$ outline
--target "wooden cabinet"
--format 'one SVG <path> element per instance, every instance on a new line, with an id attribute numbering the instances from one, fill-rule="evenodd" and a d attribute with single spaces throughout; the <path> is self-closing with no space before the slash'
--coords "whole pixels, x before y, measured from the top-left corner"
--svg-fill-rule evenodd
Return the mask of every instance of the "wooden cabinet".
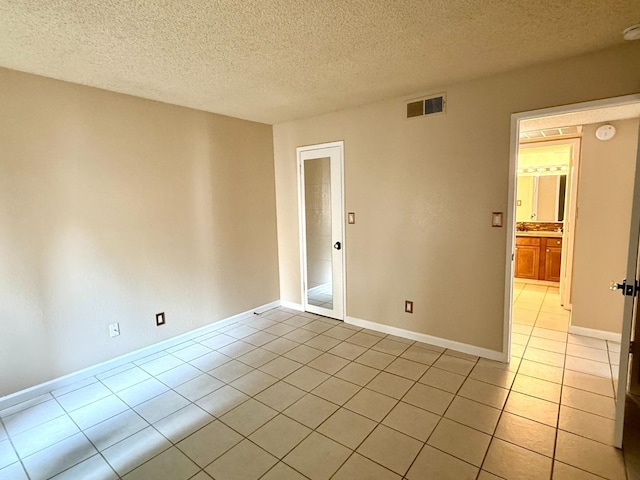
<path id="1" fill-rule="evenodd" d="M 547 238 L 544 250 L 545 263 L 544 280 L 553 281 L 560 281 L 561 262 L 562 240 L 554 238 Z"/>
<path id="2" fill-rule="evenodd" d="M 559 281 L 560 277 L 561 260 L 562 242 L 561 238 L 540 237 L 524 236 L 516 236 L 516 246 L 514 267 L 515 273 L 515 277 L 536 280 Z"/>

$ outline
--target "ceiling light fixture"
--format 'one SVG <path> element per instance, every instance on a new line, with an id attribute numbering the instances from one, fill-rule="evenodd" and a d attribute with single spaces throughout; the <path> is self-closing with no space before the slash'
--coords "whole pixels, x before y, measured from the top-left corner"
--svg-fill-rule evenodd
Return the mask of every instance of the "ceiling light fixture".
<path id="1" fill-rule="evenodd" d="M 627 28 L 623 31 L 623 38 L 628 41 L 639 40 L 640 40 L 640 24 L 636 24 Z"/>

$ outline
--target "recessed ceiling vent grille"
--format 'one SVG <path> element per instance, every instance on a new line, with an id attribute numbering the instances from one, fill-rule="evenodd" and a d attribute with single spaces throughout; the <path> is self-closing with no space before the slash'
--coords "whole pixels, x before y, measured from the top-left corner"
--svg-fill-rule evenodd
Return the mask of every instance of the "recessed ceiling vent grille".
<path id="1" fill-rule="evenodd" d="M 413 118 L 436 114 L 445 113 L 446 98 L 444 93 L 426 98 L 409 102 L 406 105 L 406 118 Z"/>

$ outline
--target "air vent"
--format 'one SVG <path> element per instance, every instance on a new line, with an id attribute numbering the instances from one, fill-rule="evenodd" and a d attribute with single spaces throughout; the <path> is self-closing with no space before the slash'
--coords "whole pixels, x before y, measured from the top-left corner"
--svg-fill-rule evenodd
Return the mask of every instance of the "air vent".
<path id="1" fill-rule="evenodd" d="M 411 101 L 406 104 L 406 118 L 413 118 L 442 113 L 444 113 L 446 101 L 444 93 L 439 95 L 433 96 L 423 99 Z"/>

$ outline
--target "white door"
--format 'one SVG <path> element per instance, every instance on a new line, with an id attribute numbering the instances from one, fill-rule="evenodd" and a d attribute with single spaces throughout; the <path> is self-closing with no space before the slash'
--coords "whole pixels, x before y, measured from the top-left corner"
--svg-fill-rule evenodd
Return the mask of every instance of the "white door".
<path id="1" fill-rule="evenodd" d="M 344 244 L 343 229 L 344 223 L 343 200 L 343 142 L 332 143 L 298 148 L 300 225 L 302 280 L 302 295 L 304 310 L 344 321 L 344 301 Z"/>
<path id="2" fill-rule="evenodd" d="M 637 286 L 639 277 L 640 211 L 640 145 L 638 146 L 635 175 L 633 203 L 632 209 L 626 278 L 624 285 L 613 285 L 624 294 L 624 307 L 621 346 L 619 380 L 617 394 L 615 437 L 614 441 L 616 446 L 621 447 L 623 435 L 625 406 L 627 393 L 640 396 L 640 336 L 638 332 L 636 320 L 638 295 Z M 633 340 L 635 354 L 630 352 L 630 345 Z"/>

